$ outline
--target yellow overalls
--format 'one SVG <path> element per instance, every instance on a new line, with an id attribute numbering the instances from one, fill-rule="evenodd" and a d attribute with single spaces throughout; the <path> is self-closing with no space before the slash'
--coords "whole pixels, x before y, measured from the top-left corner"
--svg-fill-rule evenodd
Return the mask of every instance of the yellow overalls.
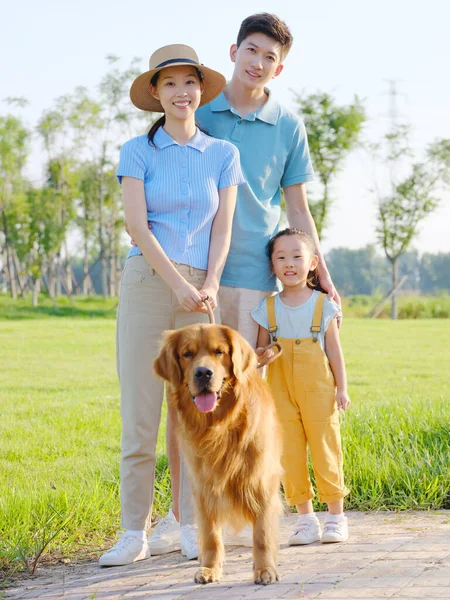
<path id="1" fill-rule="evenodd" d="M 335 396 L 335 381 L 329 365 L 328 359 L 321 347 L 317 337 L 321 330 L 322 315 L 325 294 L 320 294 L 316 303 L 311 330 L 313 337 L 296 339 L 292 338 L 276 338 L 277 329 L 274 305 L 274 296 L 267 298 L 267 310 L 271 340 L 280 343 L 284 353 L 268 367 L 268 379 L 275 401 L 283 432 L 283 448 L 282 465 L 284 470 L 283 485 L 288 505 L 302 504 L 314 497 L 308 469 L 307 446 L 309 446 L 318 490 L 319 500 L 326 503 L 338 501 L 350 492 L 344 487 L 339 417 Z"/>

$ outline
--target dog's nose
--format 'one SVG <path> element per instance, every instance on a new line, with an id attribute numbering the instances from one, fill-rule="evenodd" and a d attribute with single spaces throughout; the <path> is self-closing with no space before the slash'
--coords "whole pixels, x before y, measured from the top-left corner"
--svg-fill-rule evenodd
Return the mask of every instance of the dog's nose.
<path id="1" fill-rule="evenodd" d="M 206 382 L 210 380 L 213 375 L 213 371 L 207 367 L 197 367 L 194 372 L 194 376 L 198 381 L 202 382 Z"/>

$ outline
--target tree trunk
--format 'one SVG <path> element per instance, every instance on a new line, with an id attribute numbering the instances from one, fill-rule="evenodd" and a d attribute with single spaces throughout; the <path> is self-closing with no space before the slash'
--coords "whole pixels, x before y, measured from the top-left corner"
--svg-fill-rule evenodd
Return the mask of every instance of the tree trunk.
<path id="1" fill-rule="evenodd" d="M 2 261 L 1 282 L 1 293 L 5 295 L 8 291 L 7 280 L 7 259 L 6 248 L 4 248 L 2 254 Z"/>
<path id="2" fill-rule="evenodd" d="M 115 240 L 116 236 L 115 225 L 114 227 L 115 219 L 114 206 L 113 206 L 110 220 L 109 225 L 109 287 L 109 294 L 110 298 L 115 297 L 116 283 L 116 269 L 115 250 L 116 244 Z"/>
<path id="3" fill-rule="evenodd" d="M 99 220 L 98 225 L 100 254 L 101 276 L 101 280 L 102 294 L 103 298 L 107 298 L 108 283 L 107 262 L 105 238 L 105 228 L 103 220 L 104 218 L 103 193 L 104 195 L 103 184 L 104 177 L 103 174 L 103 170 L 105 162 L 106 148 L 105 142 L 103 145 L 103 152 L 100 164 L 98 183 L 98 204 Z"/>
<path id="4" fill-rule="evenodd" d="M 317 212 L 317 218 L 315 222 L 317 233 L 320 239 L 323 229 L 324 231 L 328 210 L 329 199 L 328 190 L 328 182 L 324 182 L 324 187 L 323 196 L 319 206 L 319 210 Z"/>
<path id="5" fill-rule="evenodd" d="M 116 280 L 115 278 L 116 284 L 116 288 L 115 293 L 116 297 L 118 297 L 120 293 L 120 289 L 121 271 L 121 264 L 120 255 L 118 251 L 115 258 L 116 260 Z"/>
<path id="6" fill-rule="evenodd" d="M 397 256 L 391 260 L 392 270 L 392 281 L 394 290 L 398 286 L 398 266 L 399 257 Z M 392 296 L 391 311 L 391 319 L 396 321 L 398 317 L 397 300 L 397 291 L 394 291 Z"/>
<path id="7" fill-rule="evenodd" d="M 58 253 L 55 260 L 55 296 L 59 298 L 62 294 L 62 281 L 61 283 L 62 276 L 61 255 L 59 251 Z"/>
<path id="8" fill-rule="evenodd" d="M 89 260 L 88 243 L 88 239 L 87 232 L 85 229 L 84 236 L 84 247 L 83 268 L 83 272 L 82 293 L 85 295 L 91 295 L 92 285 L 91 279 L 89 273 Z"/>
<path id="9" fill-rule="evenodd" d="M 48 293 L 52 299 L 55 297 L 56 285 L 56 272 L 55 257 L 49 257 L 48 267 L 47 284 Z"/>
<path id="10" fill-rule="evenodd" d="M 115 278 L 116 276 L 116 271 L 115 258 L 113 254 L 113 253 L 110 254 L 109 263 L 109 295 L 111 298 L 115 296 L 116 284 Z"/>
<path id="11" fill-rule="evenodd" d="M 19 288 L 20 296 L 23 299 L 25 296 L 25 291 L 27 286 L 25 277 L 21 277 L 21 267 L 19 259 L 15 250 L 11 251 L 15 268 L 15 269 L 17 276 L 17 280 Z"/>
<path id="12" fill-rule="evenodd" d="M 8 226 L 6 217 L 5 210 L 2 209 L 2 216 L 3 232 L 5 240 L 4 244 L 4 248 L 6 260 L 6 267 L 5 272 L 6 272 L 10 288 L 11 295 L 13 299 L 17 299 L 17 291 L 16 286 L 14 266 L 11 254 L 12 250 L 9 243 Z"/>
<path id="13" fill-rule="evenodd" d="M 70 297 L 73 293 L 72 278 L 72 269 L 70 261 L 70 257 L 68 247 L 67 240 L 65 240 L 63 244 L 64 248 L 64 286 L 67 291 L 67 293 Z"/>
<path id="14" fill-rule="evenodd" d="M 38 300 L 41 286 L 41 281 L 40 279 L 36 279 L 36 281 L 33 277 L 32 284 L 32 288 L 33 286 L 32 293 L 32 306 L 37 308 L 38 304 Z"/>
<path id="15" fill-rule="evenodd" d="M 9 244 L 6 244 L 7 264 L 7 269 L 8 277 L 10 288 L 11 295 L 13 299 L 17 299 L 17 289 L 16 282 L 14 265 L 10 246 L 9 248 Z"/>

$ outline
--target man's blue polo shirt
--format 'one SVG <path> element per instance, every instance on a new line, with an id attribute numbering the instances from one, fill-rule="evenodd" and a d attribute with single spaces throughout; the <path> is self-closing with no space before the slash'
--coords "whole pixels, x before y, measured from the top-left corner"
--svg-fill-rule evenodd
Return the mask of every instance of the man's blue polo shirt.
<path id="1" fill-rule="evenodd" d="M 312 180 L 313 175 L 304 123 L 274 99 L 270 93 L 267 101 L 259 110 L 242 118 L 229 104 L 223 92 L 219 97 L 196 111 L 197 122 L 212 136 L 229 141 L 239 148 L 242 171 L 246 182 L 238 188 L 238 197 L 234 219 L 231 246 L 221 281 L 222 285 L 259 290 L 277 290 L 276 277 L 271 273 L 266 251 L 267 243 L 277 231 L 281 213 L 280 202 L 280 189 Z"/>

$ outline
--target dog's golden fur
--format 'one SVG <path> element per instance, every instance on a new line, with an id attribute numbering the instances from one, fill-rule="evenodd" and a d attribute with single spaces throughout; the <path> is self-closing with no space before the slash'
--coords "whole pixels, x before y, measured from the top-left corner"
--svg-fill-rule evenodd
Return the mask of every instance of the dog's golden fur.
<path id="1" fill-rule="evenodd" d="M 281 507 L 279 492 L 281 469 L 281 437 L 273 400 L 268 386 L 256 370 L 257 359 L 253 349 L 240 334 L 224 326 L 208 325 L 192 325 L 179 330 L 166 332 L 163 338 L 159 355 L 154 363 L 155 372 L 170 383 L 169 401 L 178 414 L 180 447 L 187 467 L 195 501 L 202 568 L 195 574 L 195 581 L 205 583 L 220 580 L 224 553 L 221 530 L 226 521 L 238 529 L 247 522 L 253 525 L 254 579 L 256 583 L 268 584 L 278 580 L 276 565 L 278 545 L 278 526 Z M 218 396 L 215 406 L 210 412 L 201 412 L 193 400 L 205 390 Z M 206 383 L 201 374 L 206 368 L 209 376 Z"/>

